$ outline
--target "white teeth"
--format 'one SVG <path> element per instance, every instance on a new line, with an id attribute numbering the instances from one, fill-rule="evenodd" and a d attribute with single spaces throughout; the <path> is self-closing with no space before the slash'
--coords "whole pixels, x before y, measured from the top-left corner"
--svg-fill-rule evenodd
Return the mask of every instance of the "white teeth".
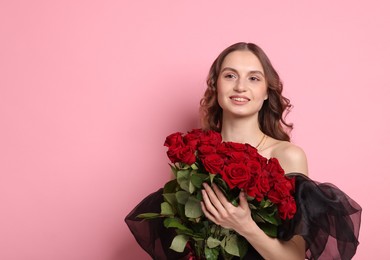
<path id="1" fill-rule="evenodd" d="M 238 97 L 233 97 L 235 98 L 230 98 L 236 101 L 242 102 L 247 101 L 247 99 Z"/>

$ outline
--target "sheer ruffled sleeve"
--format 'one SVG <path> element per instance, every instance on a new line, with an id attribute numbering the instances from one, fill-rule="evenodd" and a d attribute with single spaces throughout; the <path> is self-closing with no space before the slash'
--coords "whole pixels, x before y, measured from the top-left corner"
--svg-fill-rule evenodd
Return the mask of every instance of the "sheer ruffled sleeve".
<path id="1" fill-rule="evenodd" d="M 278 230 L 278 238 L 282 240 L 289 240 L 295 235 L 300 235 L 306 240 L 306 257 L 309 259 L 334 259 L 349 260 L 355 255 L 358 244 L 358 240 L 362 210 L 360 206 L 346 194 L 335 186 L 328 183 L 318 183 L 301 174 L 290 173 L 288 176 L 295 176 L 296 180 L 296 187 L 295 198 L 297 205 L 297 212 L 292 220 L 284 223 Z M 140 246 L 154 259 L 186 259 L 187 252 L 180 254 L 170 249 L 170 244 L 175 234 L 174 229 L 168 229 L 163 226 L 163 219 L 144 220 L 137 218 L 138 214 L 150 212 L 160 212 L 160 206 L 163 201 L 162 188 L 148 196 L 135 207 L 126 217 L 125 221 Z M 250 246 L 247 254 L 243 259 L 264 259 Z"/>
<path id="2" fill-rule="evenodd" d="M 148 220 L 137 218 L 138 215 L 142 213 L 150 213 L 152 212 L 159 213 L 161 210 L 160 206 L 163 201 L 162 188 L 151 194 L 145 198 L 126 216 L 125 221 L 139 245 L 154 259 L 158 260 L 175 259 L 182 259 L 187 254 L 180 254 L 170 249 L 169 248 L 172 241 L 175 235 L 174 229 L 168 229 L 164 227 L 162 218 Z"/>
<path id="3" fill-rule="evenodd" d="M 318 183 L 301 174 L 292 173 L 287 176 L 295 176 L 296 180 L 296 190 L 295 197 L 297 205 L 297 212 L 293 219 L 280 228 L 278 236 L 280 239 L 287 240 L 291 239 L 295 235 L 302 235 L 306 242 L 306 257 L 309 259 L 336 259 L 349 260 L 355 255 L 358 244 L 358 240 L 361 218 L 361 207 L 346 194 L 335 186 L 329 183 Z"/>

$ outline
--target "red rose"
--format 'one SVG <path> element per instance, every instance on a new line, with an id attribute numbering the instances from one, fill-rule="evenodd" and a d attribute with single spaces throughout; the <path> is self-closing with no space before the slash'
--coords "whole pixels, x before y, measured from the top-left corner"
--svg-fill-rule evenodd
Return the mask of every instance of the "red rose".
<path id="1" fill-rule="evenodd" d="M 181 147 L 170 147 L 167 152 L 167 155 L 171 162 L 174 163 L 179 162 L 180 160 L 178 156 L 179 152 Z"/>
<path id="2" fill-rule="evenodd" d="M 273 183 L 273 188 L 268 194 L 268 196 L 272 202 L 277 203 L 278 203 L 287 197 L 289 197 L 293 192 L 293 186 L 290 180 L 289 180 L 283 176 L 284 177 L 277 180 L 277 181 Z"/>
<path id="3" fill-rule="evenodd" d="M 247 148 L 245 144 L 232 142 L 226 142 L 226 147 L 230 150 L 239 151 L 243 151 L 247 150 Z"/>
<path id="4" fill-rule="evenodd" d="M 194 129 L 183 137 L 184 143 L 189 146 L 193 148 L 193 149 L 197 149 L 197 147 L 200 141 L 200 135 L 204 132 L 200 129 Z"/>
<path id="5" fill-rule="evenodd" d="M 194 151 L 191 147 L 187 146 L 183 147 L 178 149 L 177 157 L 180 161 L 185 163 L 189 165 L 191 165 L 196 162 L 195 152 Z"/>
<path id="6" fill-rule="evenodd" d="M 294 199 L 292 196 L 288 196 L 290 197 L 287 197 L 283 200 L 281 202 L 278 206 L 278 209 L 280 218 L 284 220 L 293 218 L 296 212 L 296 204 Z"/>
<path id="7" fill-rule="evenodd" d="M 283 198 L 288 196 L 292 194 L 291 193 L 292 188 L 291 184 L 288 180 L 284 179 L 285 180 L 281 180 L 273 185 L 275 186 L 273 187 L 276 192 L 280 193 L 280 196 Z"/>
<path id="8" fill-rule="evenodd" d="M 269 182 L 268 175 L 266 172 L 261 172 L 257 177 L 255 180 L 257 193 L 256 198 L 259 201 L 261 201 L 266 194 L 270 191 L 270 186 Z"/>
<path id="9" fill-rule="evenodd" d="M 243 152 L 231 151 L 233 152 L 227 152 L 227 158 L 228 156 L 229 163 L 245 163 L 247 162 L 249 158 L 247 154 Z"/>
<path id="10" fill-rule="evenodd" d="M 202 145 L 198 147 L 199 157 L 204 157 L 205 155 L 214 154 L 216 153 L 216 149 L 215 146 L 207 145 Z"/>
<path id="11" fill-rule="evenodd" d="M 248 186 L 246 187 L 246 191 L 247 195 L 253 198 L 257 198 L 259 193 L 257 188 L 256 181 L 256 177 L 258 177 L 253 175 L 253 174 L 251 174 L 251 178 L 249 182 L 248 181 Z"/>
<path id="12" fill-rule="evenodd" d="M 292 188 L 291 189 L 291 194 L 295 193 L 295 177 L 289 177 L 285 176 L 288 181 L 289 181 Z"/>
<path id="13" fill-rule="evenodd" d="M 283 179 L 285 179 L 284 175 L 284 171 L 276 158 L 271 158 L 270 160 L 269 158 L 267 165 L 265 165 L 264 170 L 269 172 L 269 181 L 271 186 L 275 186 L 273 185 Z"/>
<path id="14" fill-rule="evenodd" d="M 217 174 L 222 172 L 224 165 L 224 160 L 217 154 L 209 154 L 211 155 L 206 155 L 201 159 L 204 166 L 207 171 L 213 174 Z"/>
<path id="15" fill-rule="evenodd" d="M 261 165 L 262 169 L 267 164 L 268 160 L 264 157 L 259 154 L 256 148 L 253 147 L 248 144 L 246 144 L 247 151 L 246 149 L 246 151 L 250 159 L 253 160 L 258 161 Z"/>
<path id="16" fill-rule="evenodd" d="M 202 135 L 204 131 L 201 129 L 194 129 L 189 132 L 187 133 L 195 136 L 197 136 L 199 139 L 200 135 Z"/>
<path id="17" fill-rule="evenodd" d="M 267 166 L 266 164 L 265 169 L 271 173 L 275 174 L 284 175 L 284 171 L 279 162 L 276 158 L 270 158 L 268 161 Z"/>
<path id="18" fill-rule="evenodd" d="M 283 197 L 281 193 L 280 195 L 280 193 L 276 191 L 271 189 L 268 193 L 267 196 L 273 203 L 278 204 L 283 200 Z"/>
<path id="19" fill-rule="evenodd" d="M 247 163 L 247 165 L 249 168 L 252 175 L 256 176 L 260 174 L 262 169 L 261 164 L 257 161 L 253 160 L 249 160 Z"/>
<path id="20" fill-rule="evenodd" d="M 250 172 L 251 178 L 251 179 L 248 184 L 247 190 L 246 191 L 248 196 L 258 199 L 260 202 L 263 197 L 263 196 L 259 190 L 258 184 L 259 180 L 258 179 L 261 172 L 261 166 L 259 162 L 254 160 L 249 160 L 246 164 L 248 167 Z"/>
<path id="21" fill-rule="evenodd" d="M 164 146 L 171 147 L 182 147 L 184 145 L 182 135 L 182 133 L 178 132 L 176 132 L 166 137 L 166 139 L 164 143 Z"/>
<path id="22" fill-rule="evenodd" d="M 216 149 L 217 153 L 224 157 L 226 157 L 227 152 L 228 154 L 229 149 L 226 144 L 226 142 L 222 142 L 224 143 L 219 143 L 221 144 L 217 145 Z"/>
<path id="23" fill-rule="evenodd" d="M 220 133 L 214 131 L 208 130 L 209 131 L 205 131 L 199 136 L 201 145 L 207 145 L 216 146 L 222 142 L 222 138 L 220 134 Z"/>
<path id="24" fill-rule="evenodd" d="M 224 170 L 222 176 L 223 179 L 228 185 L 231 189 L 235 187 L 237 187 L 241 189 L 246 189 L 248 185 L 251 178 L 250 169 L 243 163 L 230 163 L 232 164 L 225 165 Z"/>

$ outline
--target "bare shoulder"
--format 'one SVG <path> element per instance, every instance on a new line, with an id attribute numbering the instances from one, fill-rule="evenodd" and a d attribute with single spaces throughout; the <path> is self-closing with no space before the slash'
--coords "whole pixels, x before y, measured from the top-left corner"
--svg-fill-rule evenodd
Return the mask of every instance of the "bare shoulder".
<path id="1" fill-rule="evenodd" d="M 278 141 L 271 147 L 270 156 L 277 158 L 286 173 L 294 172 L 298 172 L 303 174 L 308 175 L 308 171 L 307 160 L 306 155 L 302 148 L 296 145 L 286 141 Z"/>

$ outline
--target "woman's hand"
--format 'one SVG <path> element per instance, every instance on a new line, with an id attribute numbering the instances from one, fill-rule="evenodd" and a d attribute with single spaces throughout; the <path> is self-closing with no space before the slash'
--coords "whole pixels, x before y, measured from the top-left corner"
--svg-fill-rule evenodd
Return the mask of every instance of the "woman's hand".
<path id="1" fill-rule="evenodd" d="M 247 227 L 249 228 L 252 221 L 251 212 L 247 201 L 245 195 L 245 193 L 241 191 L 239 197 L 240 201 L 237 207 L 231 204 L 226 198 L 220 189 L 213 184 L 211 188 L 208 184 L 204 183 L 204 190 L 202 190 L 203 200 L 201 203 L 202 210 L 207 218 L 216 224 L 221 226 L 225 228 L 232 229 L 241 234 L 245 231 Z"/>

